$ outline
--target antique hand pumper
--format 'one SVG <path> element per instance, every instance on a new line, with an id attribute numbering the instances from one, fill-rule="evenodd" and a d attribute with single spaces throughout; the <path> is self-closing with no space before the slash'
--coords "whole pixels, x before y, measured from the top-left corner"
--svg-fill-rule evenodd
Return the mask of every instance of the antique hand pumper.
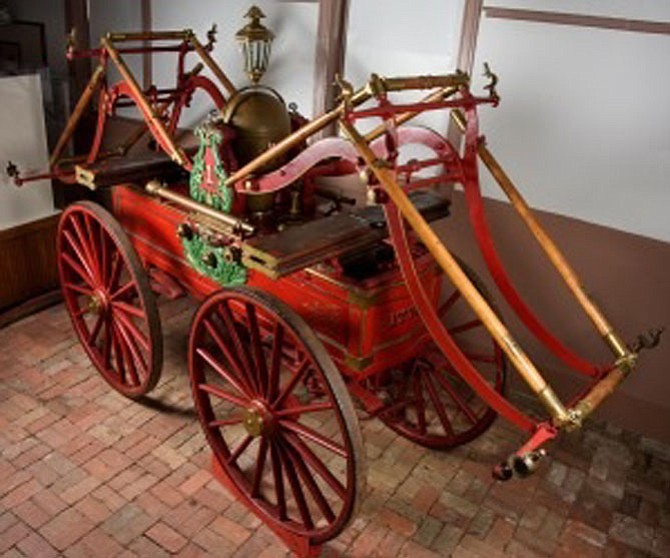
<path id="1" fill-rule="evenodd" d="M 77 334 L 98 371 L 111 386 L 128 397 L 143 397 L 159 382 L 162 360 L 161 328 L 153 291 L 172 297 L 187 292 L 201 300 L 189 334 L 189 374 L 198 415 L 212 452 L 216 475 L 299 554 L 308 555 L 344 529 L 364 488 L 364 455 L 352 395 L 364 409 L 403 436 L 434 449 L 452 448 L 483 434 L 498 413 L 528 434 L 529 440 L 493 472 L 497 479 L 529 474 L 539 465 L 543 445 L 563 429 L 576 429 L 635 368 L 640 350 L 658 343 L 658 330 L 628 346 L 585 292 L 577 276 L 489 150 L 478 130 L 478 107 L 499 104 L 493 73 L 485 96 L 474 95 L 463 72 L 437 76 L 383 77 L 374 74 L 358 91 L 341 79 L 338 106 L 309 122 L 287 106 L 279 93 L 258 83 L 268 63 L 273 34 L 259 22 L 264 14 L 252 7 L 249 24 L 238 33 L 252 85 L 238 90 L 212 57 L 214 31 L 204 46 L 191 31 L 107 34 L 95 51 L 68 50 L 69 57 L 97 58 L 98 64 L 52 155 L 48 176 L 89 187 L 106 207 L 90 202 L 75 203 L 64 211 L 58 231 L 59 267 L 65 301 Z M 489 231 L 479 186 L 479 160 L 485 164 L 613 354 L 610 364 L 597 365 L 574 353 L 550 332 L 517 292 L 499 258 Z M 567 404 L 562 401 L 501 320 L 480 280 L 432 229 L 431 222 L 448 216 L 450 205 L 438 186 L 462 184 L 476 240 L 496 285 L 526 327 L 563 362 L 588 379 L 590 386 Z M 177 80 L 172 88 L 140 88 L 123 56 L 148 52 L 177 54 Z M 506 361 L 514 367 L 546 410 L 546 417 L 534 418 L 504 398 Z M 96 93 L 98 125 L 89 154 L 72 158 L 61 157 L 74 129 Z M 135 106 L 144 121 L 120 146 L 103 149 L 105 125 L 118 107 Z M 464 136 L 461 151 L 434 130 L 407 124 L 420 113 L 448 110 Z M 194 99 L 205 95 L 215 112 L 195 129 L 195 144 L 184 141 L 183 117 Z M 327 186 L 328 179 L 355 179 L 365 195 L 355 198 Z M 345 136 L 308 142 L 316 133 L 337 122 Z M 431 90 L 426 97 L 408 104 L 394 100 L 396 92 Z M 405 161 L 401 153 L 410 145 L 423 146 L 429 157 Z M 382 122 L 369 133 L 359 131 L 359 121 L 373 119 Z M 121 74 L 118 84 L 107 83 L 110 64 Z M 27 181 L 13 164 L 8 169 L 18 183 Z M 194 53 L 201 60 L 187 71 L 186 59 Z M 148 129 L 152 142 L 142 145 Z"/>

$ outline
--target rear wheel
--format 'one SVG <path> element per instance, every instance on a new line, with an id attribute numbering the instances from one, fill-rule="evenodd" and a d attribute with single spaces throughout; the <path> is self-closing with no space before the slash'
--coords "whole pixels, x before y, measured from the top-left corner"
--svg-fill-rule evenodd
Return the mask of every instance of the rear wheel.
<path id="1" fill-rule="evenodd" d="M 58 266 L 64 300 L 75 330 L 93 364 L 104 379 L 117 391 L 128 397 L 135 398 L 145 394 L 155 387 L 160 377 L 163 357 L 161 326 L 156 303 L 145 272 L 132 245 L 116 220 L 102 207 L 90 202 L 80 202 L 67 207 L 60 220 L 57 238 Z"/>
<path id="2" fill-rule="evenodd" d="M 262 292 L 240 287 L 217 292 L 203 303 L 194 317 L 189 342 L 189 373 L 198 415 L 218 465 L 254 510 L 268 522 L 318 544 L 334 537 L 343 530 L 352 515 L 364 482 L 362 441 L 354 408 L 341 376 L 320 342 L 301 318 L 285 304 Z"/>
<path id="3" fill-rule="evenodd" d="M 481 434 L 492 424 L 496 414 L 461 377 L 434 343 L 430 340 L 418 356 L 398 367 L 370 380 L 370 385 L 383 402 L 384 406 L 378 416 L 386 425 L 401 435 L 423 446 L 438 449 L 450 448 L 469 442 Z M 438 313 L 448 332 L 481 375 L 499 393 L 503 394 L 506 372 L 506 360 L 500 349 L 460 293 L 444 278 Z M 461 262 L 461 266 L 483 296 L 488 299 L 488 294 L 476 274 Z"/>

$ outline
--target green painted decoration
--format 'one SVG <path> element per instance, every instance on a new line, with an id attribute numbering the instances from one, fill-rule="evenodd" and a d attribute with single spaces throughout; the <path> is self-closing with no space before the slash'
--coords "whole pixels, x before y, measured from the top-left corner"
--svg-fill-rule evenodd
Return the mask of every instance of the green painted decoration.
<path id="1" fill-rule="evenodd" d="M 229 213 L 233 203 L 233 189 L 225 185 L 227 174 L 220 157 L 220 147 L 222 140 L 222 133 L 208 122 L 196 128 L 195 133 L 200 141 L 199 147 L 194 159 L 189 181 L 190 195 L 197 202 L 206 204 L 216 209 Z M 208 188 L 202 183 L 204 179 L 211 186 Z M 207 165 L 209 157 L 210 169 Z"/>
<path id="2" fill-rule="evenodd" d="M 211 247 L 197 235 L 193 235 L 191 239 L 182 238 L 184 253 L 188 261 L 193 268 L 201 274 L 210 278 L 224 286 L 237 285 L 244 284 L 247 279 L 247 271 L 245 267 L 238 263 L 227 260 L 225 249 L 220 247 Z"/>

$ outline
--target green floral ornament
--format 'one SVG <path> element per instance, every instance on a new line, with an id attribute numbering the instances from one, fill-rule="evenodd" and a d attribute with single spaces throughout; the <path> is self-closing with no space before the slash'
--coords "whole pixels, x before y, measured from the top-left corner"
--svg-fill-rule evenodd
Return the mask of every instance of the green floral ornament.
<path id="1" fill-rule="evenodd" d="M 247 279 L 247 269 L 242 265 L 233 261 L 229 261 L 226 257 L 226 252 L 224 248 L 210 246 L 197 235 L 193 235 L 190 239 L 183 237 L 182 240 L 184 252 L 188 261 L 193 268 L 201 274 L 210 278 L 223 286 L 238 285 L 246 283 Z"/>
<path id="2" fill-rule="evenodd" d="M 219 150 L 222 140 L 222 133 L 210 123 L 206 123 L 196 128 L 195 133 L 201 142 L 194 159 L 189 181 L 190 197 L 196 201 L 227 213 L 231 211 L 233 200 L 233 189 L 225 185 L 227 174 L 221 160 Z M 212 153 L 214 160 L 214 176 L 216 180 L 216 192 L 209 191 L 202 187 L 202 183 L 206 170 L 206 155 L 208 150 Z"/>

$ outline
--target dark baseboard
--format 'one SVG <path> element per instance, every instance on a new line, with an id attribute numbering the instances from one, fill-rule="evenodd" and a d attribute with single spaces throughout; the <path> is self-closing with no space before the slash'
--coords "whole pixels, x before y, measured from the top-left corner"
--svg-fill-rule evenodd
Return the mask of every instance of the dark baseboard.
<path id="1" fill-rule="evenodd" d="M 56 289 L 40 295 L 39 295 L 1 313 L 0 314 L 0 329 L 8 326 L 18 321 L 35 313 L 62 302 L 62 295 L 60 289 Z"/>

